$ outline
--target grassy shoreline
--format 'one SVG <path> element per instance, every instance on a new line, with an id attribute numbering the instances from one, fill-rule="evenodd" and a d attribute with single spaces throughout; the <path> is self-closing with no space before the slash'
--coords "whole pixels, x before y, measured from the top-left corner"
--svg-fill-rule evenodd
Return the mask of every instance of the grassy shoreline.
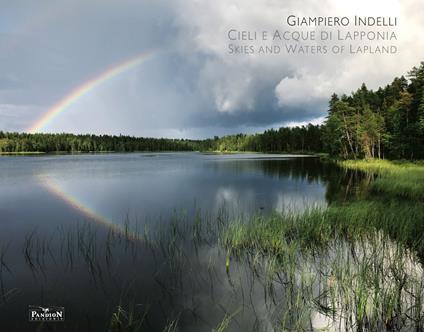
<path id="1" fill-rule="evenodd" d="M 43 155 L 48 154 L 45 152 L 0 152 L 0 156 L 6 156 L 23 155 Z"/>
<path id="2" fill-rule="evenodd" d="M 354 160 L 340 161 L 339 165 L 348 169 L 362 171 L 362 172 L 376 174 L 376 178 L 373 182 L 370 189 L 372 192 L 397 197 L 420 201 L 424 201 L 424 162 L 422 161 L 413 162 L 403 161 L 391 161 L 385 160 L 371 159 L 369 160 Z"/>
<path id="3" fill-rule="evenodd" d="M 423 304 L 424 300 L 423 268 L 424 262 L 424 205 L 420 202 L 424 197 L 424 165 L 417 163 L 375 160 L 337 161 L 339 167 L 368 173 L 374 177 L 369 188 L 370 194 L 359 200 L 331 204 L 326 208 L 312 208 L 300 214 L 289 211 L 269 216 L 261 216 L 245 221 L 232 221 L 221 234 L 220 243 L 228 251 L 227 267 L 231 267 L 231 259 L 260 261 L 260 256 L 275 263 L 267 276 L 271 281 L 280 273 L 292 275 L 295 285 L 298 279 L 302 280 L 303 300 L 293 303 L 296 310 L 317 306 L 317 310 L 327 318 L 329 331 L 337 325 L 345 325 L 346 331 L 397 331 L 422 330 L 424 326 Z M 319 288 L 327 289 L 317 297 L 311 296 L 316 280 L 308 283 L 306 288 L 303 283 L 311 275 L 319 275 Z"/>
<path id="4" fill-rule="evenodd" d="M 154 227 L 127 219 L 121 227 L 98 232 L 90 223 L 72 224 L 68 230 L 58 229 L 57 236 L 51 237 L 63 246 L 63 250 L 53 250 L 51 243 L 35 231 L 25 237 L 22 250 L 31 269 L 38 268 L 42 271 L 46 259 L 72 266 L 86 263 L 94 281 L 103 282 L 102 277 L 111 274 L 114 278 L 122 271 L 108 270 L 121 260 L 122 253 L 131 259 L 131 269 L 135 271 L 146 269 L 146 255 L 152 254 L 155 267 L 151 270 L 153 283 L 165 298 L 184 298 L 190 304 L 193 298 L 187 290 L 195 289 L 196 299 L 201 285 L 214 300 L 217 295 L 222 322 L 214 321 L 215 331 L 230 331 L 239 317 L 256 315 L 255 306 L 266 312 L 267 321 L 257 321 L 258 328 L 264 326 L 263 330 L 290 331 L 424 331 L 424 240 L 424 207 L 410 191 L 406 199 L 399 199 L 403 195 L 387 195 L 374 189 L 374 184 L 380 180 L 399 181 L 407 176 L 411 170 L 421 176 L 422 165 L 372 160 L 368 161 L 340 161 L 338 166 L 371 174 L 370 193 L 351 200 L 338 200 L 326 207 L 312 208 L 300 213 L 293 209 L 270 215 L 264 214 L 234 220 L 223 208 L 216 217 L 200 211 L 193 217 L 175 213 L 170 220 L 162 220 Z M 111 312 L 110 331 L 125 330 L 127 326 L 138 326 L 132 331 L 142 331 L 150 314 L 138 306 L 132 306 L 132 299 L 125 293 L 116 310 Z M 172 312 L 163 331 L 170 331 L 169 326 L 178 327 L 180 314 Z M 233 298 L 233 302 L 221 306 L 222 289 Z M 134 295 L 139 290 L 134 285 Z"/>
<path id="5" fill-rule="evenodd" d="M 223 155 L 246 154 L 254 154 L 258 155 L 265 154 L 286 155 L 300 157 L 319 157 L 321 158 L 326 155 L 321 153 L 299 152 L 268 152 L 246 151 L 225 151 L 213 150 L 185 151 L 175 151 L 171 150 L 167 151 L 163 150 L 157 151 L 142 150 L 144 151 L 74 151 L 70 152 L 66 151 L 57 151 L 43 152 L 39 151 L 35 152 L 0 152 L 0 156 L 40 156 L 63 155 L 80 155 L 103 154 L 126 154 L 149 153 L 194 153 L 209 154 L 213 155 L 216 154 Z"/>
<path id="6" fill-rule="evenodd" d="M 382 160 L 349 160 L 336 162 L 339 166 L 347 169 L 371 173 L 376 177 L 371 183 L 369 189 L 372 195 L 361 200 L 330 205 L 326 208 L 311 208 L 300 214 L 289 211 L 280 215 L 275 215 L 252 220 L 250 223 L 234 223 L 224 237 L 224 243 L 234 248 L 247 248 L 251 246 L 264 249 L 271 252 L 278 252 L 283 238 L 300 241 L 306 246 L 317 244 L 322 245 L 331 241 L 336 236 L 341 236 L 352 239 L 366 235 L 370 232 L 383 230 L 386 234 L 416 249 L 424 255 L 424 242 L 420 241 L 424 233 L 424 205 L 420 204 L 424 196 L 424 164 L 405 162 L 397 162 Z M 407 198 L 407 200 L 400 200 L 396 198 Z"/>

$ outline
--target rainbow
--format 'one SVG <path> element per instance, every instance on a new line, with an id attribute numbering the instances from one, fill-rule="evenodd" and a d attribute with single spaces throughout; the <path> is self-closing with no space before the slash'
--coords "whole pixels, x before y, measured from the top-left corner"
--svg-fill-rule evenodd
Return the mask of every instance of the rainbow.
<path id="1" fill-rule="evenodd" d="M 77 87 L 50 108 L 27 130 L 30 133 L 34 133 L 38 132 L 56 117 L 74 103 L 91 91 L 103 83 L 111 79 L 128 70 L 137 66 L 153 55 L 154 51 L 147 51 L 111 67 L 95 77 L 85 82 L 81 85 Z"/>
<path id="2" fill-rule="evenodd" d="M 63 190 L 59 184 L 48 176 L 44 175 L 37 175 L 39 182 L 49 192 L 63 201 L 69 206 L 80 213 L 86 217 L 88 221 L 93 221 L 98 224 L 119 234 L 130 240 L 137 241 L 141 241 L 141 237 L 120 225 L 112 222 L 107 218 L 98 213 L 93 209 L 88 206 L 79 200 L 78 198 Z"/>

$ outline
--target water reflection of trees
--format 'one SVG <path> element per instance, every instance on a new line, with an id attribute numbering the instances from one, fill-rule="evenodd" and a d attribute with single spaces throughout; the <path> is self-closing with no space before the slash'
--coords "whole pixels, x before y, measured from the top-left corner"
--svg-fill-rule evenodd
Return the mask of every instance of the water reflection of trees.
<path id="1" fill-rule="evenodd" d="M 372 175 L 366 175 L 361 172 L 339 168 L 335 163 L 321 161 L 320 158 L 310 157 L 305 158 L 277 159 L 242 159 L 224 160 L 208 164 L 215 172 L 219 172 L 226 175 L 232 174 L 240 176 L 240 174 L 258 174 L 278 179 L 287 178 L 296 181 L 304 181 L 308 183 L 320 183 L 326 187 L 326 199 L 329 203 L 340 202 L 363 197 L 367 193 L 366 189 L 373 178 Z"/>

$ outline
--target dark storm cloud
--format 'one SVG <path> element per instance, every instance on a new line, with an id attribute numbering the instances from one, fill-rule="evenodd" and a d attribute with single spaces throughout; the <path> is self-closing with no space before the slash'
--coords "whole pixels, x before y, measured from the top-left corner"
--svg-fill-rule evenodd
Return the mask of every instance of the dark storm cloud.
<path id="1" fill-rule="evenodd" d="M 317 118 L 322 116 L 323 112 L 326 108 L 327 101 L 325 100 L 318 102 L 313 105 L 305 105 L 301 107 L 291 106 L 286 106 L 282 107 L 278 105 L 277 99 L 274 93 L 274 87 L 278 82 L 264 87 L 258 92 L 252 109 L 241 109 L 231 113 L 225 112 L 217 112 L 215 108 L 211 108 L 207 111 L 199 112 L 198 116 L 193 118 L 187 119 L 186 126 L 192 125 L 201 127 L 213 124 L 217 126 L 221 126 L 227 128 L 235 128 L 239 126 L 262 127 L 266 127 L 272 125 L 280 125 L 287 122 L 301 122 Z"/>
<path id="2" fill-rule="evenodd" d="M 155 50 L 153 58 L 99 86 L 69 107 L 44 129 L 51 131 L 126 133 L 137 135 L 164 136 L 182 135 L 195 136 L 209 136 L 213 133 L 251 131 L 290 122 L 306 121 L 324 115 L 328 98 L 333 91 L 347 92 L 358 86 L 366 77 L 371 86 L 384 83 L 386 78 L 405 71 L 398 65 L 408 68 L 417 58 L 406 54 L 404 61 L 385 58 L 338 58 L 336 68 L 332 57 L 313 57 L 275 56 L 267 57 L 229 56 L 226 51 L 226 32 L 229 27 L 256 29 L 273 28 L 280 25 L 282 16 L 299 8 L 298 1 L 277 2 L 270 0 L 257 1 L 243 0 L 206 2 L 187 0 L 131 1 L 87 0 L 44 2 L 0 0 L 0 130 L 24 130 L 38 117 L 77 87 L 115 65 L 140 53 Z M 335 11 L 348 4 L 347 0 L 325 0 L 323 6 L 311 5 L 312 0 L 305 0 L 303 7 L 311 7 L 315 14 L 331 9 Z M 384 64 L 386 71 L 376 70 Z"/>

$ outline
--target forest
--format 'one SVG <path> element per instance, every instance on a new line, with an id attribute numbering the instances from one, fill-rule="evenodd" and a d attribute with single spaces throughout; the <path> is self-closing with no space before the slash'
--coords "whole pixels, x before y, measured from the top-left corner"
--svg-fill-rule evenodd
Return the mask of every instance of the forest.
<path id="1" fill-rule="evenodd" d="M 201 141 L 178 139 L 171 139 L 141 138 L 119 135 L 120 136 L 100 135 L 79 135 L 62 133 L 60 134 L 46 134 L 8 133 L 0 132 L 0 151 L 12 153 L 17 152 L 117 152 L 154 151 L 190 151 L 197 150 Z"/>
<path id="2" fill-rule="evenodd" d="M 415 67 L 405 76 L 397 77 L 389 84 L 374 91 L 367 88 L 365 84 L 349 95 L 332 95 L 329 101 L 328 112 L 325 122 L 321 125 L 311 125 L 296 127 L 282 127 L 276 130 L 271 129 L 259 134 L 238 134 L 201 140 L 135 137 L 130 136 L 55 134 L 36 134 L 0 132 L 0 153 L 40 152 L 113 152 L 158 151 L 219 151 L 223 152 L 240 151 L 265 152 L 292 152 L 313 153 L 322 152 L 345 159 L 374 158 L 405 159 L 424 159 L 424 61 L 419 67 Z"/>
<path id="3" fill-rule="evenodd" d="M 365 84 L 349 96 L 343 95 L 339 97 L 334 93 L 330 100 L 327 119 L 321 128 L 321 139 L 323 146 L 323 150 L 331 155 L 346 158 L 378 158 L 401 159 L 423 159 L 424 153 L 424 62 L 418 67 L 414 67 L 407 75 L 396 78 L 391 83 L 376 91 L 368 90 Z"/>
<path id="4" fill-rule="evenodd" d="M 216 136 L 212 139 L 199 140 L 156 138 L 147 138 L 127 136 L 94 135 L 54 134 L 42 134 L 10 133 L 0 132 L 0 152 L 7 153 L 34 152 L 124 152 L 149 151 L 219 151 L 223 152 L 240 151 L 271 152 L 318 152 L 322 150 L 320 126 L 309 125 L 301 127 L 287 128 L 283 127 L 278 130 L 271 129 L 259 134 L 241 134 L 225 136 L 220 138 Z"/>

